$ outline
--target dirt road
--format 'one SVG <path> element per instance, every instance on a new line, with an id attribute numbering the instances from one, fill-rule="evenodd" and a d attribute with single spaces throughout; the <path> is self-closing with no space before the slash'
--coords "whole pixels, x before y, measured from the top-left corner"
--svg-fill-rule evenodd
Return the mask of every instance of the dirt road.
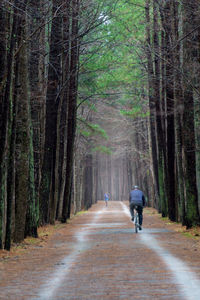
<path id="1" fill-rule="evenodd" d="M 8 261 L 0 263 L 0 299 L 38 299 L 42 300 L 49 299 L 106 299 L 185 299 L 200 300 L 200 252 L 195 241 L 187 238 L 172 230 L 156 217 L 145 213 L 143 230 L 136 235 L 132 224 L 127 207 L 123 202 L 110 202 L 106 208 L 104 202 L 100 202 L 92 207 L 88 212 L 76 217 L 64 228 L 59 230 L 48 242 L 44 247 L 36 247 L 21 256 L 14 257 Z"/>

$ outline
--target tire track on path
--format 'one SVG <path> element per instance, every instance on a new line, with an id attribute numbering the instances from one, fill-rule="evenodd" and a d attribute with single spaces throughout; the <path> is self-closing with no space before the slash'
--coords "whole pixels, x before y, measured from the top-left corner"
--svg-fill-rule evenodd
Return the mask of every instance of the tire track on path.
<path id="1" fill-rule="evenodd" d="M 165 263 L 167 267 L 171 272 L 175 282 L 176 283 L 183 298 L 183 299 L 190 300 L 199 300 L 200 298 L 200 281 L 187 265 L 186 263 L 170 254 L 170 252 L 160 246 L 159 242 L 151 234 L 141 233 L 139 236 L 141 241 L 145 244 L 145 246 L 153 250 Z M 125 214 L 130 217 L 130 215 L 129 210 L 125 204 L 121 203 L 122 206 Z"/>
<path id="2" fill-rule="evenodd" d="M 32 299 L 43 300 L 136 300 L 181 300 L 185 299 L 192 300 L 199 300 L 200 290 L 199 276 L 200 279 L 200 254 L 193 241 L 174 231 L 170 231 L 166 225 L 156 216 L 146 214 L 144 218 L 144 230 L 135 235 L 130 216 L 128 206 L 118 201 L 111 201 L 107 208 L 102 200 L 100 201 L 85 213 L 72 219 L 67 225 L 57 231 L 47 243 L 42 248 L 34 247 L 24 255 L 16 257 L 5 263 L 0 263 L 0 300 L 28 300 Z"/>
<path id="3" fill-rule="evenodd" d="M 66 256 L 59 264 L 59 265 L 54 272 L 48 279 L 46 283 L 41 286 L 37 297 L 35 297 L 31 299 L 39 300 L 39 299 L 43 300 L 54 299 L 56 291 L 62 283 L 65 277 L 66 277 L 70 270 L 72 266 L 76 261 L 77 257 L 80 253 L 80 248 L 82 252 L 83 251 L 86 251 L 89 247 L 84 241 L 90 230 L 88 229 L 89 230 L 79 231 L 77 235 L 75 233 L 77 240 L 77 242 L 72 249 L 72 253 Z M 96 223 L 96 222 L 101 215 L 103 211 L 104 210 L 101 210 L 96 212 L 94 217 L 91 222 L 92 223 Z"/>
<path id="4" fill-rule="evenodd" d="M 59 285 L 54 297 L 50 300 L 59 299 L 66 300 L 114 300 L 123 299 L 127 300 L 132 299 L 154 299 L 164 299 L 177 300 L 182 299 L 176 287 L 170 279 L 172 275 L 165 269 L 165 264 L 161 262 L 156 253 L 153 252 L 140 241 L 139 234 L 135 235 L 132 223 L 122 209 L 120 202 L 109 202 L 109 207 L 105 209 L 103 215 L 94 222 L 87 223 L 87 217 L 82 224 L 87 231 L 89 225 L 90 229 L 87 233 L 83 242 L 89 246 L 86 251 L 82 252 L 80 256 L 77 255 L 75 264 L 71 268 L 71 272 L 67 274 L 63 283 Z M 103 202 L 97 204 L 96 209 L 102 208 Z"/>

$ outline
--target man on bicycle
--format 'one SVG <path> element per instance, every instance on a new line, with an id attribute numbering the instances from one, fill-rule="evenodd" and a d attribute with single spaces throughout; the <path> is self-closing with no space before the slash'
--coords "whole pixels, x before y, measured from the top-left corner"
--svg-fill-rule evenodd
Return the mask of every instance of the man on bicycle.
<path id="1" fill-rule="evenodd" d="M 134 209 L 136 208 L 138 212 L 139 218 L 139 229 L 142 230 L 143 214 L 143 208 L 145 205 L 145 198 L 143 192 L 140 190 L 139 190 L 138 186 L 134 186 L 130 193 L 129 197 L 130 213 L 131 213 L 132 221 L 134 220 Z"/>
<path id="2" fill-rule="evenodd" d="M 105 193 L 104 196 L 104 198 L 106 206 L 108 206 L 109 194 L 110 193 Z"/>

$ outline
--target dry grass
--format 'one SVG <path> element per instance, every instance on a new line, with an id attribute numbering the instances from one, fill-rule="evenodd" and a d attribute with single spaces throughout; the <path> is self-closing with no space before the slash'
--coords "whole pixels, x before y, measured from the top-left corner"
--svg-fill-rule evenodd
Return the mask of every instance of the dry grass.
<path id="1" fill-rule="evenodd" d="M 28 250 L 35 246 L 42 247 L 52 236 L 52 235 L 60 229 L 64 228 L 67 224 L 61 224 L 57 221 L 55 225 L 46 225 L 38 228 L 38 238 L 29 237 L 25 238 L 23 242 L 19 243 L 20 244 L 13 243 L 10 251 L 2 250 L 0 250 L 0 261 L 8 260 L 9 258 L 23 254 Z"/>
<path id="2" fill-rule="evenodd" d="M 144 211 L 146 215 L 154 216 L 158 217 L 165 225 L 170 227 L 170 229 L 180 233 L 189 238 L 199 239 L 200 242 L 200 226 L 196 226 L 190 229 L 186 229 L 186 226 L 182 226 L 182 224 L 178 222 L 173 222 L 167 217 L 162 217 L 160 213 L 158 213 L 156 209 L 150 207 L 146 207 Z"/>

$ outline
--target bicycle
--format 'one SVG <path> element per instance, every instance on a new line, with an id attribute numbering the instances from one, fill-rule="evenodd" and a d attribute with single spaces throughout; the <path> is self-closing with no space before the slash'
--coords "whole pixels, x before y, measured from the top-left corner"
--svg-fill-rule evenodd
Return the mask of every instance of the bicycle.
<path id="1" fill-rule="evenodd" d="M 134 211 L 134 217 L 135 215 L 134 219 L 135 229 L 135 233 L 138 233 L 138 229 L 140 228 L 139 221 L 139 215 L 137 209 L 137 205 L 134 209 L 135 213 Z"/>

